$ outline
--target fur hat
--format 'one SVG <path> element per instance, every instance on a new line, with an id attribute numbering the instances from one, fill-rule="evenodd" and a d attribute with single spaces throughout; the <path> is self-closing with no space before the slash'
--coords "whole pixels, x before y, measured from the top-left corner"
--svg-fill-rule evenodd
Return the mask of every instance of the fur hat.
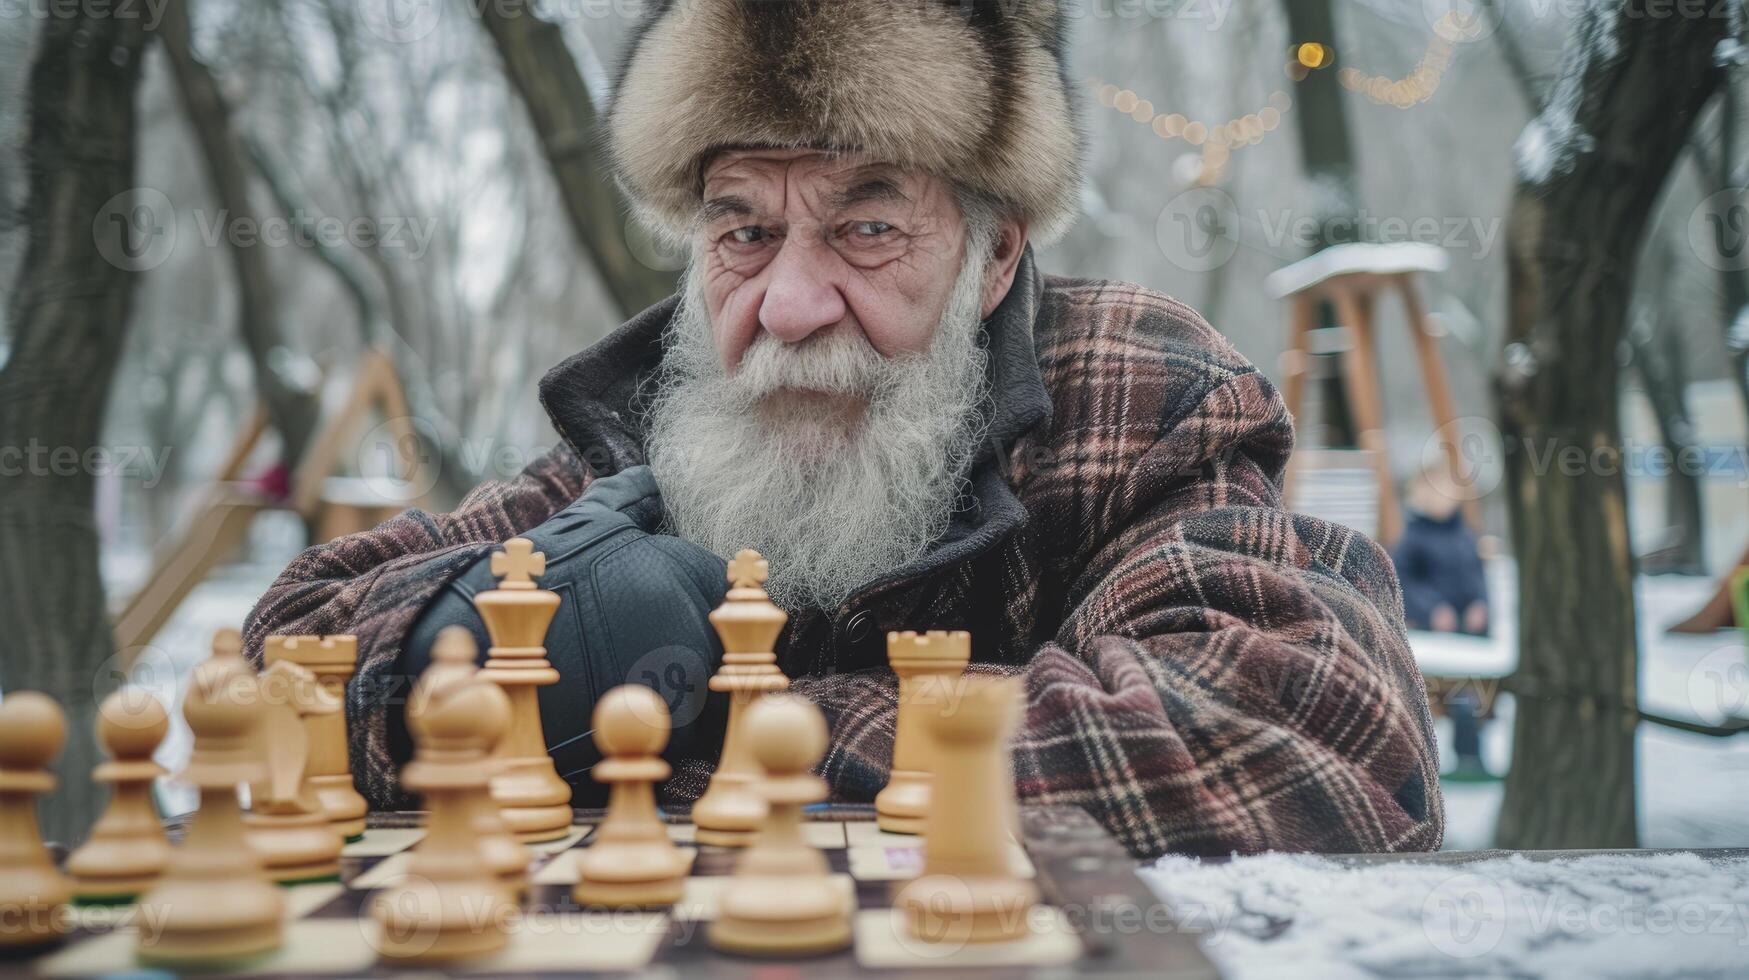
<path id="1" fill-rule="evenodd" d="M 702 164 L 712 152 L 729 147 L 761 146 L 859 150 L 881 160 L 930 172 L 991 195 L 1028 218 L 1033 241 L 1048 245 L 1068 230 L 1079 210 L 1082 141 L 1065 70 L 1066 29 L 1056 0 L 658 0 L 632 38 L 618 77 L 609 122 L 612 156 L 619 180 L 646 219 L 670 234 L 684 233 L 702 197 Z"/>

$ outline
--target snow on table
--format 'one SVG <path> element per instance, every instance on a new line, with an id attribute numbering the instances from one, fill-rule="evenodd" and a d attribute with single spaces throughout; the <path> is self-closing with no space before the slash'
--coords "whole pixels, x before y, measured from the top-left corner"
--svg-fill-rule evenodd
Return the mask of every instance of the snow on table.
<path id="1" fill-rule="evenodd" d="M 1576 858 L 1484 852 L 1472 861 L 1365 861 L 1274 853 L 1214 862 L 1169 856 L 1140 872 L 1185 928 L 1203 931 L 1202 948 L 1228 978 L 1336 978 L 1390 976 L 1742 976 L 1749 959 L 1749 852 L 1575 852 Z"/>

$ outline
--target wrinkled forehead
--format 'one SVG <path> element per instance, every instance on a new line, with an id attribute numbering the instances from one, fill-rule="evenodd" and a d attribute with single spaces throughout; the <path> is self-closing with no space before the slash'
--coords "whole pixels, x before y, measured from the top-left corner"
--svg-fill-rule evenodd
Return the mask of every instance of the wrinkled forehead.
<path id="1" fill-rule="evenodd" d="M 946 182 L 924 172 L 890 163 L 859 152 L 800 149 L 738 148 L 719 151 L 703 167 L 703 197 L 706 214 L 720 209 L 724 201 L 757 202 L 768 206 L 779 203 L 783 195 L 796 192 L 830 209 L 877 198 L 931 207 L 946 199 Z"/>

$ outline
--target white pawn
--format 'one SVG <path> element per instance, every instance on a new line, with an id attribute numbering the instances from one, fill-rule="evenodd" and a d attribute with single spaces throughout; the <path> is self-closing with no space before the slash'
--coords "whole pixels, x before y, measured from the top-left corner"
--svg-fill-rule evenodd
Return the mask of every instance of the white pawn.
<path id="1" fill-rule="evenodd" d="M 798 956 L 825 953 L 846 947 L 851 941 L 850 900 L 831 875 L 826 855 L 806 840 L 802 828 L 803 806 L 826 798 L 826 783 L 810 771 L 826 750 L 827 726 L 818 708 L 804 699 L 786 695 L 767 695 L 749 708 L 743 733 L 765 774 L 757 788 L 769 805 L 765 823 L 741 859 L 723 897 L 718 916 L 709 927 L 709 940 L 714 947 L 741 954 Z"/>
<path id="2" fill-rule="evenodd" d="M 407 877 L 377 893 L 371 909 L 382 929 L 375 945 L 383 959 L 402 962 L 443 963 L 483 956 L 501 950 L 507 942 L 507 925 L 515 909 L 499 877 L 485 861 L 477 837 L 478 801 L 487 797 L 495 762 L 488 756 L 489 746 L 510 723 L 510 699 L 491 681 L 452 674 L 440 684 L 425 685 L 419 711 L 409 713 L 408 725 L 415 742 L 415 755 L 402 772 L 402 785 L 423 796 L 429 815 L 427 832 L 415 848 Z"/>
<path id="3" fill-rule="evenodd" d="M 468 803 L 474 810 L 474 833 L 484 862 L 498 877 L 509 894 L 518 898 L 524 894 L 528 886 L 527 870 L 533 859 L 532 853 L 509 829 L 504 821 L 498 804 L 488 793 L 470 797 Z M 446 691 L 477 677 L 477 645 L 467 628 L 451 625 L 440 631 L 431 651 L 431 662 L 416 684 L 408 703 L 407 716 L 416 725 L 435 692 Z M 487 740 L 486 751 L 491 758 L 506 731 L 506 726 L 494 726 L 492 719 L 486 717 L 481 735 Z M 494 757 L 487 762 L 493 775 L 502 770 Z"/>
<path id="4" fill-rule="evenodd" d="M 23 691 L 6 696 L 0 704 L 0 914 L 0 949 L 32 946 L 60 939 L 66 927 L 65 904 L 70 896 L 70 883 L 54 868 L 40 835 L 36 814 L 36 796 L 53 789 L 54 778 L 46 767 L 63 746 L 66 732 L 63 712 L 51 698 L 37 692 Z"/>
<path id="5" fill-rule="evenodd" d="M 669 710 L 659 695 L 648 687 L 633 684 L 616 687 L 601 698 L 593 714 L 594 739 L 605 758 L 593 768 L 594 779 L 612 787 L 608 811 L 590 846 L 578 858 L 579 880 L 572 892 L 577 904 L 610 907 L 670 905 L 681 898 L 690 862 L 688 855 L 674 846 L 655 807 L 653 783 L 668 777 L 671 768 L 658 756 L 668 741 L 670 726 Z"/>
<path id="6" fill-rule="evenodd" d="M 275 950 L 281 944 L 284 898 L 264 875 L 262 861 L 247 844 L 236 786 L 266 777 L 256 736 L 260 697 L 255 676 L 240 656 L 240 639 L 230 630 L 215 636 L 213 656 L 195 668 L 182 708 L 194 738 L 190 760 L 179 775 L 199 790 L 200 804 L 182 845 L 174 849 L 163 876 L 138 904 L 142 920 L 156 925 L 138 932 L 139 955 L 144 961 L 171 966 L 207 966 Z"/>
<path id="7" fill-rule="evenodd" d="M 111 758 L 94 769 L 92 780 L 111 785 L 110 804 L 90 832 L 88 841 L 69 856 L 66 867 L 74 880 L 76 897 L 84 903 L 128 903 L 153 886 L 169 861 L 170 846 L 150 793 L 154 779 L 166 771 L 151 759 L 170 727 L 167 710 L 158 698 L 138 688 L 124 688 L 111 693 L 100 705 L 96 734 Z"/>

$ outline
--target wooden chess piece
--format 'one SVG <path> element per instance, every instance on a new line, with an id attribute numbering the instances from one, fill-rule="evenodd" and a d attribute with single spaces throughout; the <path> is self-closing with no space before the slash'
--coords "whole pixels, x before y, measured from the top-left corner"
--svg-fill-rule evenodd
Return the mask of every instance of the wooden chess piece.
<path id="1" fill-rule="evenodd" d="M 22 691 L 6 695 L 0 706 L 0 949 L 23 948 L 60 940 L 67 928 L 66 904 L 71 894 L 70 882 L 56 870 L 40 834 L 36 811 L 37 796 L 52 790 L 56 782 L 47 767 L 65 743 L 66 727 L 63 713 L 54 700 L 38 692 Z"/>
<path id="2" fill-rule="evenodd" d="M 492 574 L 502 579 L 498 589 L 481 593 L 474 600 L 493 642 L 480 676 L 499 685 L 510 698 L 512 722 L 497 752 L 501 768 L 492 779 L 492 795 L 499 805 L 503 820 L 522 841 L 530 843 L 558 839 L 568 833 L 572 819 L 570 786 L 557 774 L 547 750 L 536 688 L 556 683 L 560 677 L 545 657 L 544 637 L 561 600 L 557 594 L 537 588 L 534 579 L 545 572 L 544 558 L 527 539 L 513 538 L 491 560 Z"/>
<path id="3" fill-rule="evenodd" d="M 213 656 L 194 670 L 182 709 L 194 737 L 192 754 L 180 777 L 198 788 L 201 802 L 182 844 L 174 849 L 159 882 L 139 900 L 141 920 L 155 925 L 138 931 L 138 955 L 145 961 L 167 965 L 216 965 L 276 949 L 281 943 L 285 899 L 264 875 L 261 860 L 247 844 L 236 786 L 266 778 L 256 733 L 261 704 L 255 676 L 240 655 L 240 639 L 231 631 L 222 631 L 214 640 Z"/>
<path id="4" fill-rule="evenodd" d="M 955 698 L 924 717 L 937 748 L 930 810 L 926 820 L 922 875 L 907 884 L 896 897 L 896 906 L 905 909 L 913 935 L 930 942 L 990 942 L 1017 939 L 1029 931 L 1028 913 L 1039 897 L 1033 882 L 1014 875 L 1011 861 L 1013 824 L 1018 811 L 1007 741 L 1018 714 L 1021 689 L 1013 679 L 966 677 L 958 685 Z"/>
<path id="5" fill-rule="evenodd" d="M 669 738 L 670 718 L 666 702 L 652 689 L 636 684 L 617 687 L 602 697 L 593 714 L 594 739 L 605 758 L 592 769 L 595 779 L 611 787 L 607 816 L 595 831 L 593 842 L 578 858 L 579 879 L 573 890 L 573 899 L 580 905 L 615 907 L 657 907 L 680 901 L 690 864 L 689 856 L 673 844 L 655 806 L 654 784 L 670 775 L 670 766 L 659 757 Z"/>
<path id="6" fill-rule="evenodd" d="M 787 614 L 774 604 L 762 587 L 769 571 L 766 561 L 754 550 L 741 550 L 727 566 L 730 589 L 724 602 L 709 617 L 725 648 L 723 664 L 709 682 L 711 690 L 730 694 L 729 712 L 721 758 L 705 792 L 692 809 L 698 843 L 721 846 L 744 846 L 752 840 L 766 816 L 767 803 L 755 786 L 762 773 L 740 730 L 745 714 L 763 695 L 788 688 L 788 680 L 777 666 L 773 647 L 787 620 Z"/>
<path id="7" fill-rule="evenodd" d="M 422 795 L 430 815 L 426 834 L 416 846 L 406 877 L 379 892 L 372 904 L 373 915 L 382 928 L 374 943 L 382 958 L 399 962 L 441 963 L 487 955 L 506 946 L 508 922 L 515 910 L 497 874 L 487 865 L 476 837 L 478 801 L 487 797 L 495 765 L 489 749 L 492 739 L 510 725 L 510 701 L 501 688 L 478 677 L 463 677 L 434 664 L 436 683 L 424 686 L 421 710 L 409 713 L 407 723 L 415 744 L 415 756 L 402 771 L 402 785 Z"/>
<path id="8" fill-rule="evenodd" d="M 265 778 L 251 783 L 251 808 L 245 815 L 246 839 L 261 858 L 268 877 L 283 884 L 337 879 L 343 838 L 322 805 L 306 772 L 309 750 L 306 719 L 313 716 L 337 716 L 341 706 L 309 670 L 284 657 L 271 664 L 258 678 L 262 706 L 257 736 L 266 768 Z"/>
<path id="9" fill-rule="evenodd" d="M 345 712 L 306 715 L 303 720 L 308 733 L 309 755 L 306 772 L 318 798 L 337 831 L 349 842 L 362 838 L 368 805 L 354 785 L 349 758 L 348 733 Z M 264 643 L 264 664 L 269 667 L 278 659 L 287 659 L 311 671 L 321 685 L 344 707 L 347 683 L 356 671 L 358 652 L 357 637 L 349 635 L 320 636 L 269 636 Z"/>
<path id="10" fill-rule="evenodd" d="M 492 799 L 489 789 L 469 796 L 468 805 L 473 806 L 475 835 L 483 860 L 512 898 L 521 898 L 528 886 L 527 870 L 534 857 L 504 823 L 497 803 Z M 465 627 L 449 626 L 440 631 L 431 651 L 431 662 L 415 686 L 407 706 L 407 715 L 412 718 L 424 712 L 434 692 L 445 691 L 460 683 L 478 679 L 477 647 L 471 633 Z M 494 754 L 507 729 L 508 716 L 503 726 L 494 727 L 491 719 L 484 719 L 482 732 L 490 770 L 496 766 Z"/>
<path id="11" fill-rule="evenodd" d="M 952 694 L 951 685 L 962 675 L 970 657 L 970 637 L 966 631 L 930 631 L 923 634 L 907 631 L 888 633 L 888 660 L 899 680 L 898 707 L 892 765 L 887 786 L 875 797 L 877 824 L 882 831 L 910 834 L 922 834 L 930 803 L 931 765 L 934 750 L 924 718 Z"/>
<path id="12" fill-rule="evenodd" d="M 740 857 L 733 879 L 724 891 L 718 915 L 709 928 L 709 941 L 718 949 L 752 955 L 812 955 L 844 948 L 851 940 L 851 899 L 832 877 L 826 856 L 805 838 L 802 824 L 803 806 L 826 799 L 827 785 L 810 771 L 823 755 L 827 740 L 826 722 L 817 707 L 801 698 L 781 695 L 763 698 L 748 711 L 743 732 L 765 774 L 757 787 L 769 803 L 768 815 L 757 838 Z"/>
<path id="13" fill-rule="evenodd" d="M 110 785 L 110 798 L 104 813 L 92 827 L 88 841 L 69 856 L 65 867 L 74 880 L 75 896 L 79 902 L 98 904 L 127 903 L 149 890 L 162 873 L 170 857 L 170 846 L 151 795 L 154 779 L 166 771 L 151 759 L 170 727 L 167 710 L 159 699 L 140 688 L 125 687 L 110 694 L 101 704 L 95 734 L 111 758 L 94 769 L 92 780 Z"/>

